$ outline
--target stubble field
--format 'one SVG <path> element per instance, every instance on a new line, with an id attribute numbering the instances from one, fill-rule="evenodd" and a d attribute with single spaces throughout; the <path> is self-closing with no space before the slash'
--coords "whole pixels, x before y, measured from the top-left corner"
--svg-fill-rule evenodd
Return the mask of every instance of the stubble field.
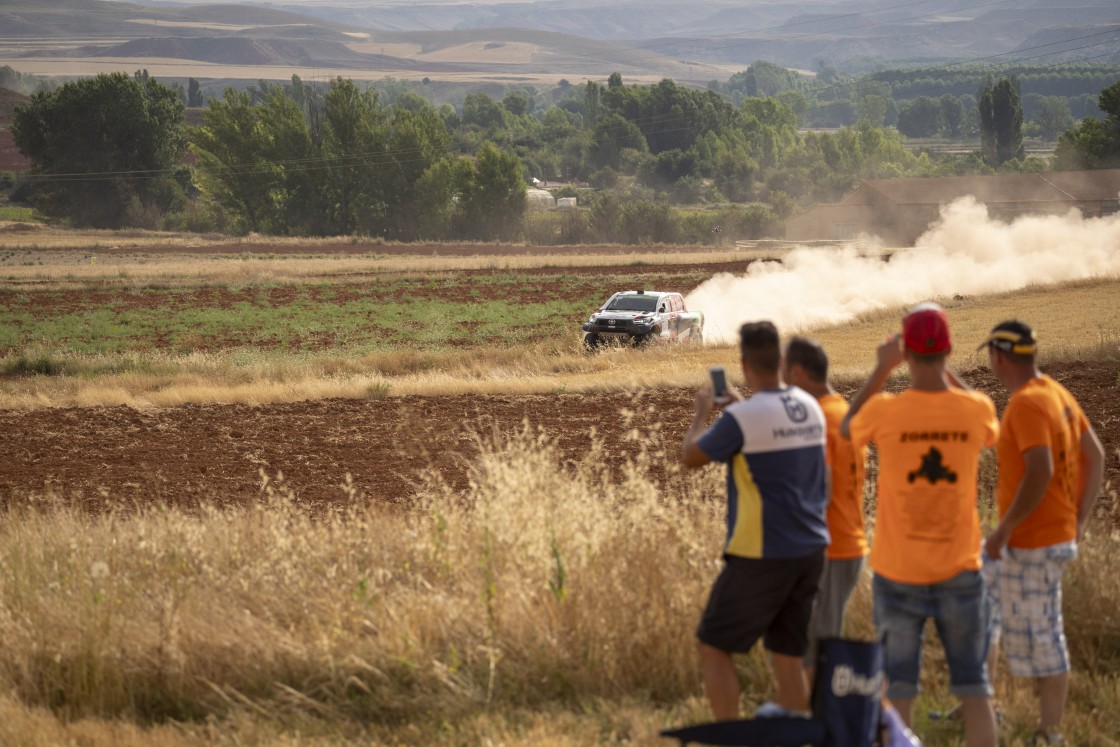
<path id="1" fill-rule="evenodd" d="M 655 287 L 686 292 L 718 272 L 738 273 L 781 252 L 698 249 L 271 244 L 103 235 L 89 239 L 0 241 L 0 493 L 6 507 L 0 558 L 0 737 L 7 743 L 178 744 L 659 744 L 659 728 L 705 717 L 690 634 L 718 559 L 722 473 L 684 474 L 676 467 L 677 447 L 708 365 L 735 367 L 736 351 L 726 344 L 582 352 L 578 326 L 614 289 Z M 1044 368 L 1077 394 L 1107 449 L 1109 487 L 1066 594 L 1076 668 L 1069 729 L 1075 744 L 1114 745 L 1120 700 L 1117 562 L 1117 451 L 1120 445 L 1117 279 L 1099 280 L 1002 296 L 945 299 L 959 341 L 979 340 L 995 320 L 1016 315 L 1033 320 L 1049 346 Z M 850 395 L 902 310 L 892 308 L 814 333 L 832 353 L 838 390 Z M 1014 745 L 1031 731 L 1032 700 L 1004 680 L 1005 742 Z M 967 380 L 1002 404 L 1007 397 L 963 341 L 955 363 Z M 936 646 L 929 651 L 921 711 L 948 704 Z M 748 706 L 765 698 L 769 684 L 760 656 L 741 662 Z M 959 726 L 921 720 L 928 744 L 961 744 Z M 853 603 L 850 633 L 870 633 L 866 584 Z M 991 465 L 985 471 L 980 507 L 990 511 Z"/>

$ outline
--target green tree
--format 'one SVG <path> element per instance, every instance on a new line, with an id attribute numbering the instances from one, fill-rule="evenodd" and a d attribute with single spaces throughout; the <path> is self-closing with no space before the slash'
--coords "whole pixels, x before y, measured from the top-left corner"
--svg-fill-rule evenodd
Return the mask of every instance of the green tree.
<path id="1" fill-rule="evenodd" d="M 951 94 L 946 93 L 938 100 L 941 110 L 942 119 L 944 123 L 947 134 L 951 137 L 959 137 L 962 133 L 965 115 L 964 108 L 960 100 Z"/>
<path id="2" fill-rule="evenodd" d="M 875 127 L 882 127 L 888 108 L 887 103 L 890 99 L 890 88 L 886 83 L 869 78 L 863 78 L 856 83 L 856 109 L 859 120 Z"/>
<path id="3" fill-rule="evenodd" d="M 462 124 L 466 126 L 474 125 L 484 130 L 491 129 L 499 129 L 505 127 L 505 111 L 499 104 L 495 102 L 485 93 L 472 93 L 465 96 L 461 117 Z"/>
<path id="4" fill-rule="evenodd" d="M 1059 134 L 1073 126 L 1074 122 L 1068 102 L 1064 97 L 1056 96 L 1041 96 L 1038 101 L 1038 111 L 1034 118 L 1035 122 L 1039 125 L 1043 139 L 1055 141 Z"/>
<path id="5" fill-rule="evenodd" d="M 137 212 L 172 210 L 182 198 L 182 189 L 172 173 L 184 154 L 186 145 L 182 102 L 176 92 L 152 78 L 114 73 L 69 82 L 55 91 L 35 93 L 28 105 L 16 108 L 10 129 L 18 149 L 32 161 L 32 174 L 36 179 L 33 201 L 45 213 L 71 220 L 76 225 L 112 228 L 126 225 Z"/>
<path id="6" fill-rule="evenodd" d="M 1110 168 L 1120 168 L 1120 81 L 1101 91 L 1098 101 L 1099 108 L 1107 116 L 1103 119 L 1091 118 L 1083 119 L 1076 128 L 1065 131 L 1059 136 L 1055 152 L 1055 167 L 1064 170 Z"/>
<path id="7" fill-rule="evenodd" d="M 460 174 L 459 197 L 459 222 L 461 234 L 472 238 L 510 240 L 519 232 L 527 201 L 525 182 L 522 173 L 520 161 L 514 153 L 500 150 L 491 143 L 484 143 L 475 156 L 473 168 Z"/>
<path id="8" fill-rule="evenodd" d="M 990 80 L 986 81 L 979 94 L 977 104 L 979 112 L 982 151 L 985 161 L 993 167 L 998 167 L 1007 161 L 1014 159 L 1022 159 L 1024 154 L 1022 138 L 1023 115 L 1020 100 L 1019 84 L 1013 76 L 1003 78 L 993 85 Z"/>
<path id="9" fill-rule="evenodd" d="M 380 189 L 379 173 L 382 168 L 387 136 L 386 113 L 380 105 L 376 91 L 360 91 L 352 80 L 337 77 L 330 85 L 326 94 L 323 113 L 324 125 L 322 152 L 326 166 L 325 189 L 330 233 L 350 234 L 378 223 L 385 213 L 385 201 Z"/>
<path id="10" fill-rule="evenodd" d="M 381 177 L 381 192 L 386 208 L 385 226 L 375 232 L 393 239 L 412 240 L 425 235 L 425 221 L 432 215 L 438 215 L 442 221 L 446 206 L 440 204 L 444 194 L 451 195 L 454 185 L 446 186 L 434 183 L 433 169 L 437 164 L 450 158 L 451 139 L 442 118 L 432 109 L 418 112 L 395 110 L 389 123 L 388 154 L 379 170 Z M 437 189 L 433 194 L 425 194 L 428 189 Z M 462 170 L 452 169 L 453 174 Z"/>
<path id="11" fill-rule="evenodd" d="M 944 123 L 942 108 L 938 101 L 928 96 L 920 96 L 899 111 L 897 126 L 899 132 L 909 137 L 924 138 L 933 137 L 943 129 Z"/>
<path id="12" fill-rule="evenodd" d="M 198 157 L 198 185 L 205 199 L 230 215 L 237 230 L 269 233 L 290 233 L 323 206 L 308 167 L 312 154 L 310 135 L 302 114 L 293 100 L 281 89 L 270 85 L 259 93 L 264 102 L 258 106 L 251 105 L 251 94 L 227 89 L 221 99 L 212 99 L 203 117 L 203 126 L 193 133 L 192 146 Z"/>
<path id="13" fill-rule="evenodd" d="M 187 106 L 191 108 L 197 108 L 204 105 L 205 99 L 201 91 L 201 87 L 199 81 L 192 77 L 188 80 L 187 102 Z"/>

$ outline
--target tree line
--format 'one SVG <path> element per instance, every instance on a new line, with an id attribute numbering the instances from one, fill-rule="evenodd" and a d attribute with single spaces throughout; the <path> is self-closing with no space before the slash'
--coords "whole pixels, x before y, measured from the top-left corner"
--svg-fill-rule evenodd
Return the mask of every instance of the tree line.
<path id="1" fill-rule="evenodd" d="M 200 127 L 186 127 L 182 97 L 144 73 L 101 75 L 35 94 L 30 105 L 18 109 L 11 129 L 19 147 L 34 163 L 22 194 L 45 212 L 81 225 L 116 227 L 125 225 L 296 235 L 370 235 L 395 240 L 526 238 L 535 241 L 717 241 L 725 227 L 739 238 L 770 234 L 800 206 L 838 199 L 861 179 L 1044 169 L 1045 161 L 1022 158 L 1023 97 L 1015 79 L 987 80 L 975 95 L 975 116 L 983 134 L 981 151 L 963 156 L 909 152 L 898 130 L 870 124 L 886 105 L 873 84 L 865 85 L 860 122 L 836 132 L 799 131 L 798 91 L 779 90 L 792 79 L 762 65 L 730 83 L 759 94 L 734 103 L 720 91 L 683 87 L 668 79 L 649 86 L 626 85 L 616 72 L 606 82 L 567 87 L 562 99 L 540 107 L 533 90 L 509 92 L 498 101 L 481 92 L 467 94 L 461 108 L 433 106 L 413 92 L 397 91 L 390 103 L 377 92 L 340 77 L 325 85 L 263 83 L 243 92 L 229 89 L 206 105 Z M 577 191 L 584 212 L 526 216 L 525 182 L 533 177 L 594 187 Z M 1063 163 L 1074 164 L 1087 147 L 1096 155 L 1084 163 L 1109 164 L 1112 87 L 1099 96 L 1106 123 L 1099 132 L 1086 123 L 1060 142 Z M 923 102 L 925 120 L 961 127 L 966 116 L 959 102 L 944 97 Z"/>

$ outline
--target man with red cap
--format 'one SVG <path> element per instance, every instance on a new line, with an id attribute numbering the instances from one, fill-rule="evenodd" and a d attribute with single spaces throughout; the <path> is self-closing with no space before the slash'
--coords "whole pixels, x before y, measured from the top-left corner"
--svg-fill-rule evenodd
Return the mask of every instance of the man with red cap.
<path id="1" fill-rule="evenodd" d="M 994 405 L 986 395 L 967 388 L 946 367 L 951 344 L 947 314 L 939 305 L 924 302 L 909 312 L 903 321 L 903 331 L 878 346 L 875 371 L 855 397 L 840 430 L 858 448 L 874 441 L 879 455 L 876 529 L 871 551 L 875 622 L 883 642 L 888 695 L 909 727 L 913 722 L 913 700 L 917 697 L 925 620 L 934 619 L 949 668 L 951 692 L 961 698 L 968 747 L 996 747 L 996 725 L 987 670 L 987 597 L 981 574 L 981 535 L 977 499 L 977 475 L 981 450 L 994 445 L 1000 431 Z M 893 369 L 905 362 L 911 375 L 910 387 L 898 395 L 880 392 Z"/>

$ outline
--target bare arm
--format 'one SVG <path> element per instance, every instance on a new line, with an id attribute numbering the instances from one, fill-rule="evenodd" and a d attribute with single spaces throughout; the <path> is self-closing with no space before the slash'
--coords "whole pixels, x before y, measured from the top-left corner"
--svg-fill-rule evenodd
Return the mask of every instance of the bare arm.
<path id="1" fill-rule="evenodd" d="M 1030 448 L 1023 452 L 1025 470 L 1011 505 L 997 526 L 986 539 L 984 546 L 986 554 L 993 559 L 999 559 L 1014 529 L 1020 524 L 1037 508 L 1045 494 L 1054 473 L 1053 457 L 1049 446 L 1041 445 Z"/>
<path id="2" fill-rule="evenodd" d="M 1104 463 L 1104 449 L 1094 431 L 1091 428 L 1082 434 L 1080 441 L 1080 450 L 1082 483 L 1081 492 L 1078 501 L 1078 538 L 1080 539 L 1092 514 L 1100 489 L 1103 477 Z"/>
<path id="3" fill-rule="evenodd" d="M 682 447 L 681 463 L 685 468 L 690 469 L 701 467 L 711 462 L 711 458 L 699 447 L 698 441 L 705 432 L 708 418 L 714 404 L 712 391 L 710 385 L 705 385 L 698 390 L 695 402 L 695 414 L 689 429 L 684 436 Z M 733 387 L 728 387 L 727 391 L 728 403 L 742 400 L 742 395 Z"/>
<path id="4" fill-rule="evenodd" d="M 887 380 L 892 370 L 900 364 L 904 358 L 901 341 L 901 335 L 895 333 L 877 348 L 877 364 L 871 375 L 853 399 L 848 412 L 842 422 L 840 428 L 840 435 L 847 439 L 851 438 L 850 422 L 871 396 L 879 392 Z"/>

